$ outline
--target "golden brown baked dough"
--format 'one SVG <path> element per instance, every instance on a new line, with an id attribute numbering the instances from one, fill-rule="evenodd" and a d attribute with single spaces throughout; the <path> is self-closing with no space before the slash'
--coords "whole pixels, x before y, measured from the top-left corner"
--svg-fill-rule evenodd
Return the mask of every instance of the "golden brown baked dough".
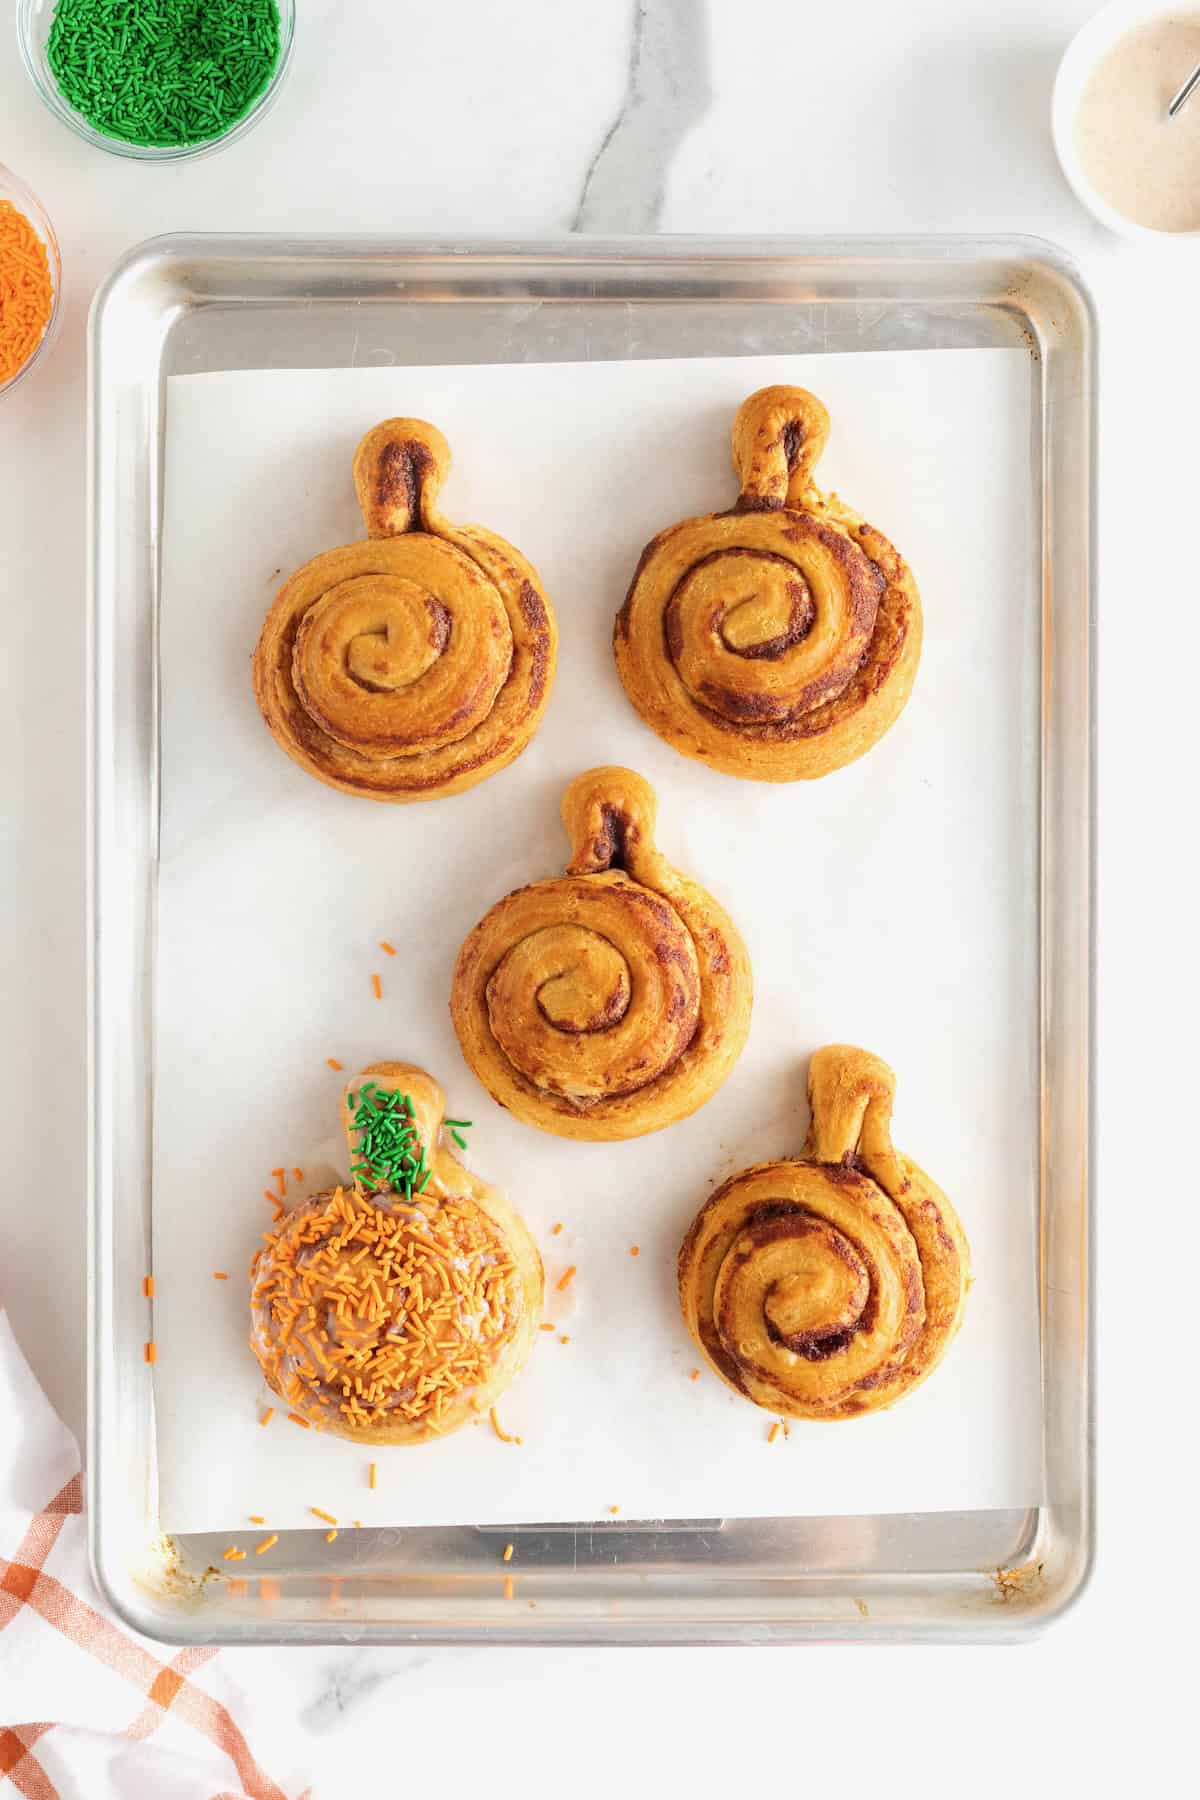
<path id="1" fill-rule="evenodd" d="M 731 1387 L 763 1408 L 797 1418 L 842 1419 L 889 1407 L 933 1371 L 961 1323 L 969 1277 L 969 1250 L 963 1230 L 948 1199 L 916 1165 L 893 1149 L 889 1132 L 895 1077 L 882 1060 L 850 1046 L 830 1046 L 813 1054 L 808 1078 L 812 1120 L 804 1153 L 796 1160 L 761 1163 L 726 1181 L 700 1212 L 681 1247 L 678 1269 L 680 1299 L 687 1328 L 712 1367 Z"/>
<path id="2" fill-rule="evenodd" d="M 654 846 L 656 799 L 650 784 L 630 770 L 606 766 L 581 775 L 566 789 L 561 812 L 573 852 L 565 875 L 521 888 L 496 904 L 465 941 L 456 966 L 450 1007 L 464 1057 L 495 1099 L 522 1120 L 560 1136 L 592 1140 L 624 1139 L 656 1131 L 690 1114 L 710 1098 L 733 1068 L 748 1033 L 753 988 L 747 954 L 733 923 L 707 892 L 672 868 Z"/>
<path id="3" fill-rule="evenodd" d="M 862 756 L 896 720 L 911 693 L 920 654 L 922 623 L 918 590 L 908 567 L 887 538 L 813 483 L 813 471 L 828 437 L 829 417 L 822 403 L 803 389 L 773 385 L 745 400 L 732 427 L 733 460 L 742 488 L 733 510 L 685 520 L 661 533 L 645 548 L 614 629 L 617 669 L 630 700 L 647 724 L 682 753 L 727 773 L 755 780 L 785 782 L 822 776 Z"/>
<path id="4" fill-rule="evenodd" d="M 366 434 L 354 457 L 354 480 L 369 539 L 321 554 L 302 567 L 282 586 L 264 625 L 253 661 L 254 689 L 263 717 L 282 748 L 309 773 L 342 791 L 391 802 L 427 800 L 462 791 L 508 765 L 525 747 L 541 722 L 557 658 L 555 621 L 535 570 L 506 540 L 477 526 L 453 527 L 435 507 L 450 465 L 450 449 L 440 431 L 418 419 L 391 419 Z"/>
<path id="5" fill-rule="evenodd" d="M 401 1093 L 411 1101 L 411 1117 L 432 1172 L 426 1187 L 409 1201 L 390 1188 L 372 1189 L 370 1175 L 301 1203 L 267 1234 L 252 1267 L 251 1344 L 269 1386 L 293 1412 L 313 1425 L 358 1442 L 386 1445 L 416 1444 L 451 1432 L 489 1410 L 523 1367 L 537 1332 L 543 1293 L 542 1260 L 524 1222 L 505 1197 L 467 1171 L 442 1140 L 445 1096 L 434 1078 L 412 1065 L 385 1061 L 362 1071 L 343 1096 L 343 1120 L 353 1156 L 356 1150 L 355 1105 L 367 1082 L 376 1094 Z"/>

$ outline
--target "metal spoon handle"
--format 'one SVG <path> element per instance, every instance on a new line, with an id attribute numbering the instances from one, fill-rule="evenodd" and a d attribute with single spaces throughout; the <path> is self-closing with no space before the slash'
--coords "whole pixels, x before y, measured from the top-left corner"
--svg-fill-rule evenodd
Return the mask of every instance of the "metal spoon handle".
<path id="1" fill-rule="evenodd" d="M 1167 114 L 1168 118 L 1173 118 L 1179 113 L 1190 97 L 1200 84 L 1200 64 L 1198 64 L 1176 94 L 1169 107 Z"/>

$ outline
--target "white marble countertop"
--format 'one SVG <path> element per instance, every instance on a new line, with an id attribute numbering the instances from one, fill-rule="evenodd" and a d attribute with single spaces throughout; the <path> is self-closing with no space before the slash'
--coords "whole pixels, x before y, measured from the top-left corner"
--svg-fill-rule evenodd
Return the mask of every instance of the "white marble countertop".
<path id="1" fill-rule="evenodd" d="M 401 0 L 304 0 L 292 75 L 275 112 L 241 147 L 193 165 L 154 168 L 106 157 L 78 143 L 47 115 L 26 81 L 9 31 L 0 37 L 0 156 L 38 191 L 62 238 L 66 318 L 50 362 L 0 406 L 0 669 L 4 857 L 0 1087 L 10 1159 L 0 1198 L 0 1297 L 54 1402 L 77 1430 L 83 1419 L 83 810 L 84 324 L 92 290 L 119 253 L 140 238 L 177 228 L 529 235 L 584 231 L 812 232 L 1021 231 L 1051 237 L 1077 254 L 1102 314 L 1100 1074 L 1101 1541 L 1098 1572 L 1079 1606 L 1034 1646 L 1016 1651 L 502 1653 L 498 1651 L 240 1653 L 238 1668 L 308 1735 L 320 1794 L 397 1791 L 403 1769 L 431 1779 L 413 1746 L 488 1745 L 478 1776 L 495 1793 L 520 1769 L 538 1793 L 589 1793 L 618 1781 L 698 1778 L 700 1793 L 831 1775 L 855 1784 L 878 1757 L 894 1758 L 893 1792 L 982 1792 L 1167 1774 L 1182 1738 L 1182 1667 L 1171 1634 L 1186 1630 L 1195 1593 L 1184 1439 L 1195 1437 L 1186 1384 L 1168 1374 L 1194 1333 L 1186 1277 L 1198 1250 L 1194 1172 L 1178 1151 L 1190 1113 L 1189 1025 L 1197 1003 L 1193 889 L 1184 858 L 1194 831 L 1196 577 L 1186 538 L 1196 508 L 1195 327 L 1200 311 L 1200 248 L 1121 246 L 1087 221 L 1059 176 L 1047 130 L 1054 63 L 1091 0 L 909 0 L 817 6 L 802 0 L 465 0 L 446 8 Z M 52 1087 L 66 1122 L 35 1143 L 30 1127 Z"/>

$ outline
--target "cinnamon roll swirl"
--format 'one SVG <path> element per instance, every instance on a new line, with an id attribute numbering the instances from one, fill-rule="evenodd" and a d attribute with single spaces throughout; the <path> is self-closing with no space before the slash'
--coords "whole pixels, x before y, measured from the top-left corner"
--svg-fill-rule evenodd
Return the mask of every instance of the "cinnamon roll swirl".
<path id="1" fill-rule="evenodd" d="M 293 1210 L 265 1238 L 252 1269 L 250 1344 L 271 1390 L 304 1422 L 357 1442 L 405 1446 L 444 1436 L 488 1411 L 520 1371 L 535 1340 L 542 1302 L 543 1274 L 539 1253 L 523 1221 L 505 1198 L 465 1169 L 443 1140 L 444 1094 L 432 1077 L 409 1064 L 383 1063 L 370 1066 L 345 1092 L 342 1112 L 356 1170 L 354 1183 L 315 1195 Z M 390 1132 L 372 1132 L 372 1142 L 391 1141 L 390 1167 L 361 1161 L 364 1108 L 389 1122 Z"/>
<path id="2" fill-rule="evenodd" d="M 819 400 L 800 388 L 774 385 L 750 395 L 737 413 L 731 442 L 741 491 L 734 509 L 686 520 L 663 531 L 645 548 L 614 629 L 617 670 L 630 700 L 647 724 L 682 753 L 729 774 L 762 781 L 785 782 L 822 776 L 862 756 L 898 718 L 912 690 L 920 654 L 922 625 L 919 593 L 909 568 L 889 541 L 836 498 L 817 489 L 812 475 L 829 433 L 829 416 Z"/>
<path id="3" fill-rule="evenodd" d="M 629 769 L 606 767 L 583 773 L 566 789 L 561 812 L 573 852 L 565 875 L 519 889 L 497 904 L 466 939 L 457 961 L 450 1004 L 463 1056 L 495 1099 L 524 1121 L 566 1138 L 597 1140 L 628 1138 L 659 1130 L 694 1111 L 712 1096 L 736 1063 L 749 1029 L 752 986 L 748 955 L 730 919 L 706 891 L 671 867 L 654 846 L 656 798 L 650 785 Z"/>
<path id="4" fill-rule="evenodd" d="M 318 555 L 283 584 L 266 620 L 253 659 L 254 688 L 262 715 L 282 749 L 313 776 L 345 792 L 391 802 L 427 800 L 463 791 L 509 764 L 530 741 L 544 714 L 555 666 L 557 627 L 534 568 L 505 540 L 477 526 L 453 527 L 437 509 L 437 496 L 450 468 L 450 450 L 440 431 L 418 419 L 392 419 L 374 428 L 358 445 L 353 475 L 369 539 Z"/>
<path id="5" fill-rule="evenodd" d="M 848 1046 L 830 1046 L 814 1053 L 808 1078 L 812 1120 L 804 1153 L 795 1160 L 761 1163 L 732 1178 L 714 1193 L 694 1222 L 679 1253 L 678 1280 L 684 1320 L 699 1349 L 722 1380 L 758 1406 L 793 1417 L 828 1420 L 849 1418 L 891 1406 L 934 1370 L 961 1324 L 969 1278 L 969 1247 L 952 1205 L 925 1173 L 891 1146 L 890 1125 L 895 1076 L 880 1059 Z"/>

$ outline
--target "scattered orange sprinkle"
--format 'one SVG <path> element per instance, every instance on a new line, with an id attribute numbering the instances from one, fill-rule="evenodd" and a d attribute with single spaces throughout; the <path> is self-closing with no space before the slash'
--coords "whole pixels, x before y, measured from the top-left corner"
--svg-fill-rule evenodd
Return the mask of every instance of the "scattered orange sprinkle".
<path id="1" fill-rule="evenodd" d="M 571 1340 L 570 1335 L 562 1335 L 560 1338 L 560 1344 L 565 1346 L 570 1344 Z"/>
<path id="2" fill-rule="evenodd" d="M 255 1547 L 255 1555 L 261 1555 L 275 1545 L 278 1541 L 278 1533 L 272 1533 Z"/>
<path id="3" fill-rule="evenodd" d="M 514 1597 L 514 1584 L 512 1576 L 505 1577 L 504 1588 L 504 1600 L 511 1601 Z"/>
<path id="4" fill-rule="evenodd" d="M 341 1071 L 344 1066 L 340 1061 L 331 1057 L 326 1059 L 328 1066 L 335 1071 Z"/>
<path id="5" fill-rule="evenodd" d="M 377 1466 L 373 1461 L 369 1465 L 368 1481 L 370 1489 L 375 1489 L 377 1485 Z"/>
<path id="6" fill-rule="evenodd" d="M 631 1245 L 629 1253 L 631 1256 L 636 1258 L 640 1253 L 640 1246 L 636 1244 L 632 1246 Z"/>
<path id="7" fill-rule="evenodd" d="M 786 1440 L 790 1438 L 790 1424 L 785 1419 L 782 1423 L 783 1434 L 785 1439 Z"/>
<path id="8" fill-rule="evenodd" d="M 698 1380 L 700 1377 L 701 1372 L 699 1368 L 694 1368 L 690 1374 L 690 1380 L 694 1382 Z"/>
<path id="9" fill-rule="evenodd" d="M 265 1516 L 259 1515 L 248 1515 L 249 1522 L 259 1525 L 266 1523 Z"/>
<path id="10" fill-rule="evenodd" d="M 577 1265 L 570 1265 L 561 1277 L 556 1285 L 556 1291 L 564 1291 L 570 1283 L 577 1272 Z"/>
<path id="11" fill-rule="evenodd" d="M 154 1364 L 157 1360 L 157 1346 L 155 1342 L 151 1341 L 145 1343 L 144 1348 L 144 1359 L 149 1364 Z"/>
<path id="12" fill-rule="evenodd" d="M 286 1193 L 286 1172 L 284 1168 L 280 1167 L 272 1170 L 271 1173 L 278 1181 L 280 1185 L 280 1198 Z"/>
<path id="13" fill-rule="evenodd" d="M 380 942 L 380 947 L 388 956 L 393 956 L 397 954 L 396 947 L 389 942 L 384 940 Z"/>
<path id="14" fill-rule="evenodd" d="M 292 1172 L 294 1179 L 298 1182 L 303 1180 L 303 1170 L 298 1167 L 294 1167 Z"/>
<path id="15" fill-rule="evenodd" d="M 224 1281 L 229 1279 L 227 1271 L 213 1271 L 213 1279 Z"/>
<path id="16" fill-rule="evenodd" d="M 144 1296 L 148 1298 L 153 1298 L 155 1293 L 155 1281 L 153 1275 L 146 1275 L 143 1279 L 142 1288 Z"/>
<path id="17" fill-rule="evenodd" d="M 291 1421 L 306 1429 L 311 1429 L 310 1422 L 295 1412 L 289 1412 L 286 1417 Z"/>
<path id="18" fill-rule="evenodd" d="M 356 1519 L 351 1522 L 355 1528 L 362 1528 L 362 1520 Z"/>
<path id="19" fill-rule="evenodd" d="M 262 1599 L 271 1601 L 278 1600 L 281 1591 L 278 1581 L 272 1578 L 259 1578 L 259 1592 Z"/>
<path id="20" fill-rule="evenodd" d="M 512 1560 L 514 1552 L 514 1544 L 508 1543 L 505 1547 L 502 1556 L 502 1560 L 507 1563 Z"/>
<path id="21" fill-rule="evenodd" d="M 337 1518 L 333 1515 L 315 1506 L 308 1508 L 311 1514 L 329 1524 L 334 1525 L 338 1523 Z"/>
<path id="22" fill-rule="evenodd" d="M 774 1443 L 781 1429 L 781 1425 L 779 1421 L 775 1421 L 770 1428 L 767 1439 L 768 1443 Z"/>
<path id="23" fill-rule="evenodd" d="M 382 998 L 382 987 L 380 975 L 376 973 L 372 975 L 372 986 L 375 998 L 378 1000 Z"/>
<path id="24" fill-rule="evenodd" d="M 242 1560 L 246 1557 L 246 1552 L 240 1549 L 235 1545 L 231 1545 L 223 1552 L 223 1560 L 229 1561 Z"/>
<path id="25" fill-rule="evenodd" d="M 546 1322 L 544 1322 L 539 1325 L 539 1330 L 543 1332 L 553 1332 L 556 1328 L 554 1324 Z"/>
<path id="26" fill-rule="evenodd" d="M 273 1406 L 267 1406 L 260 1417 L 259 1422 L 260 1426 L 264 1427 L 269 1424 L 274 1415 L 275 1409 Z"/>
<path id="27" fill-rule="evenodd" d="M 612 1515 L 617 1515 L 620 1511 L 619 1505 L 609 1505 L 609 1513 Z"/>
<path id="28" fill-rule="evenodd" d="M 338 1535 L 337 1529 L 331 1529 L 325 1533 L 325 1541 L 328 1543 L 335 1541 Z"/>
<path id="29" fill-rule="evenodd" d="M 556 1222 L 552 1228 L 552 1235 L 558 1236 L 563 1230 L 563 1224 L 560 1222 Z"/>
<path id="30" fill-rule="evenodd" d="M 498 1421 L 495 1406 L 489 1410 L 489 1419 L 495 1434 L 501 1441 L 507 1443 L 520 1442 L 520 1438 L 513 1438 L 504 1432 Z"/>

